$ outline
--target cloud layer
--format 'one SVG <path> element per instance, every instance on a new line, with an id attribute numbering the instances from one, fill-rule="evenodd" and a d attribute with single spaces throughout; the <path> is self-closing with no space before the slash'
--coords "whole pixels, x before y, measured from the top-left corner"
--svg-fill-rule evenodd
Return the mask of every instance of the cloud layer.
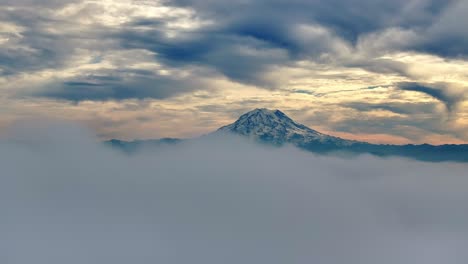
<path id="1" fill-rule="evenodd" d="M 466 164 L 433 164 L 393 159 L 385 160 L 367 156 L 351 159 L 319 157 L 293 149 L 267 149 L 252 145 L 237 138 L 224 138 L 196 141 L 151 153 L 127 156 L 105 148 L 94 140 L 89 133 L 75 126 L 42 122 L 39 124 L 23 124 L 1 141 L 0 162 L 2 173 L 0 180 L 0 208 L 6 217 L 0 218 L 0 259 L 6 263 L 135 263 L 159 262 L 164 263 L 350 263 L 438 263 L 459 264 L 467 258 L 468 232 Z"/>

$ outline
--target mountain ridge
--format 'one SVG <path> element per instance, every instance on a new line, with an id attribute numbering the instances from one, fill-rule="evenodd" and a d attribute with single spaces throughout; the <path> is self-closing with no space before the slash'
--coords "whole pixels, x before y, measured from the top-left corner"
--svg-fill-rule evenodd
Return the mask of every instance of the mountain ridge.
<path id="1" fill-rule="evenodd" d="M 223 126 L 215 131 L 202 137 L 209 137 L 224 134 L 232 134 L 251 139 L 261 143 L 277 146 L 289 144 L 310 152 L 320 154 L 349 154 L 353 155 L 360 154 L 370 154 L 382 157 L 396 156 L 425 161 L 440 162 L 445 161 L 468 162 L 468 144 L 463 144 L 459 145 L 453 144 L 438 145 L 422 144 L 418 145 L 412 144 L 401 145 L 383 144 L 374 144 L 366 142 L 346 139 L 325 134 L 296 122 L 281 111 L 276 109 L 272 110 L 264 108 L 257 108 L 242 115 L 233 123 Z M 175 139 L 171 139 L 124 141 L 114 139 L 104 142 L 110 146 L 115 147 L 130 153 L 137 151 L 142 148 L 155 147 L 177 144 L 190 139 Z"/>

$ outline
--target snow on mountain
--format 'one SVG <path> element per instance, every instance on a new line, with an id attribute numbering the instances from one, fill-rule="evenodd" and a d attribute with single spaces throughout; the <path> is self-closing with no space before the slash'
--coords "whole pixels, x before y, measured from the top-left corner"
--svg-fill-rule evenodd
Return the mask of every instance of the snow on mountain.
<path id="1" fill-rule="evenodd" d="M 254 139 L 280 145 L 287 143 L 291 143 L 295 145 L 299 145 L 303 146 L 318 143 L 345 146 L 357 143 L 356 141 L 345 140 L 340 138 L 327 135 L 321 133 L 296 122 L 279 110 L 271 110 L 263 108 L 257 109 L 244 114 L 235 122 L 229 125 L 220 128 L 217 132 L 233 133 L 238 135 L 247 136 Z"/>

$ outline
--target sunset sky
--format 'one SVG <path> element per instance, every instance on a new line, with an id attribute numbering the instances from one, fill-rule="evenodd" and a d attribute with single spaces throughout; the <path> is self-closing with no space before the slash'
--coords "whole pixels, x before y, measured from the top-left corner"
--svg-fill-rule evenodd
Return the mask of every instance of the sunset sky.
<path id="1" fill-rule="evenodd" d="M 166 1 L 134 0 L 0 0 L 0 134 L 19 119 L 49 118 L 83 123 L 93 129 L 101 139 L 117 138 L 129 140 L 168 137 L 196 137 L 232 122 L 242 113 L 261 107 L 279 109 L 297 121 L 322 132 L 347 138 L 383 143 L 468 143 L 468 0 L 183 0 Z"/>

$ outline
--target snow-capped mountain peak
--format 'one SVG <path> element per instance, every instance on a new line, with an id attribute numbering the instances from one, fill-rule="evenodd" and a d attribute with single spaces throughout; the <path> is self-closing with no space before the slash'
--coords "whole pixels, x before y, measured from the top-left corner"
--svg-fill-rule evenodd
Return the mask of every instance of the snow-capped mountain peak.
<path id="1" fill-rule="evenodd" d="M 222 134 L 231 133 L 246 137 L 268 144 L 278 145 L 291 144 L 303 150 L 323 154 L 336 153 L 340 155 L 369 154 L 385 157 L 390 156 L 399 156 L 417 159 L 424 161 L 447 161 L 468 162 L 468 145 L 448 145 L 434 146 L 425 144 L 423 145 L 382 145 L 344 139 L 324 134 L 296 122 L 279 110 L 271 110 L 260 108 L 244 114 L 235 122 L 229 125 L 223 127 L 212 133 L 202 136 L 205 138 L 221 135 L 218 139 L 226 140 Z M 132 153 L 147 147 L 158 147 L 176 144 L 186 140 L 170 139 L 162 139 L 160 140 L 153 140 L 128 142 L 117 140 L 112 140 L 105 143 L 113 147 L 116 147 L 128 153 Z"/>
<path id="2" fill-rule="evenodd" d="M 292 143 L 298 145 L 308 144 L 312 142 L 347 144 L 352 142 L 338 138 L 326 135 L 295 122 L 285 114 L 279 110 L 271 110 L 263 108 L 259 108 L 244 114 L 235 122 L 229 125 L 223 127 L 218 130 L 220 132 L 228 132 L 250 137 L 252 138 L 277 144 Z"/>

